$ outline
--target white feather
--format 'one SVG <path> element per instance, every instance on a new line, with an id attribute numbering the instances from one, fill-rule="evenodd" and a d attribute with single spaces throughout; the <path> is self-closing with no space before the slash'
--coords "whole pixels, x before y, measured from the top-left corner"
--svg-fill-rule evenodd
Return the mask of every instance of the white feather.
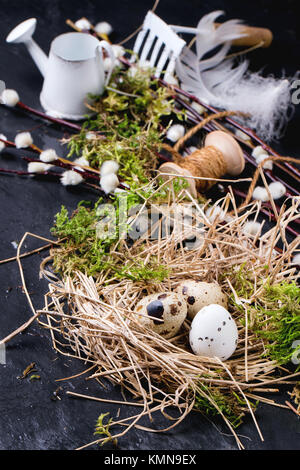
<path id="1" fill-rule="evenodd" d="M 240 21 L 236 20 L 227 21 L 216 29 L 214 25 L 215 20 L 223 12 L 217 11 L 203 17 L 197 26 L 198 32 L 196 38 L 196 54 L 186 47 L 176 65 L 176 71 L 183 89 L 198 97 L 199 99 L 219 108 L 241 111 L 250 115 L 248 119 L 236 118 L 247 122 L 248 126 L 254 128 L 261 137 L 269 140 L 280 135 L 286 122 L 291 100 L 290 93 L 291 86 L 288 80 L 276 79 L 270 76 L 265 79 L 260 73 L 248 73 L 248 62 L 244 61 L 235 66 L 234 59 L 225 59 L 231 45 L 231 41 L 243 36 Z M 217 52 L 213 53 L 217 47 Z"/>

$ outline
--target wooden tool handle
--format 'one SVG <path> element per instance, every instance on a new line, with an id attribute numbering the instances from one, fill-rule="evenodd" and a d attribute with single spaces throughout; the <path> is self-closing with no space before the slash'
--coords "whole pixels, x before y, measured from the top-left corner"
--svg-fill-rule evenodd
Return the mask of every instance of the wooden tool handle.
<path id="1" fill-rule="evenodd" d="M 270 29 L 265 28 L 245 26 L 241 26 L 242 33 L 246 35 L 242 37 L 232 41 L 233 45 L 238 46 L 243 46 L 250 47 L 262 43 L 262 47 L 266 48 L 270 46 L 273 39 L 273 35 Z M 220 23 L 216 23 L 216 27 L 220 27 Z"/>

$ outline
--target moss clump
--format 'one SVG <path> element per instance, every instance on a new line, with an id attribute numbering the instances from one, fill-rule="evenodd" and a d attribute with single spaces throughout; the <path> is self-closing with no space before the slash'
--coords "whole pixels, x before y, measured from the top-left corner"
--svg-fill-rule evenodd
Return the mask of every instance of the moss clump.
<path id="1" fill-rule="evenodd" d="M 125 257 L 122 248 L 130 231 L 127 216 L 134 207 L 147 201 L 158 203 L 166 202 L 169 192 L 166 186 L 157 186 L 156 192 L 151 185 L 138 191 L 129 190 L 123 193 L 119 193 L 112 197 L 111 205 L 103 204 L 103 200 L 99 199 L 93 207 L 84 201 L 79 204 L 77 209 L 70 216 L 64 205 L 55 218 L 55 224 L 51 231 L 53 235 L 64 240 L 58 248 L 53 249 L 53 264 L 56 271 L 65 275 L 72 275 L 76 271 L 80 271 L 90 276 L 96 276 L 105 271 L 110 271 L 111 277 L 119 279 L 129 279 L 133 281 L 163 281 L 169 274 L 167 267 L 158 263 L 155 256 L 148 257 L 145 264 L 145 254 L 140 256 L 144 246 L 137 246 L 133 253 L 131 258 Z M 185 182 L 176 178 L 173 182 L 173 190 L 177 193 L 185 186 Z M 128 243 L 133 243 L 129 239 Z"/>
<path id="2" fill-rule="evenodd" d="M 295 353 L 293 345 L 294 341 L 300 340 L 300 289 L 295 282 L 283 282 L 276 285 L 266 284 L 260 297 L 250 309 L 255 308 L 256 311 L 252 328 L 256 335 L 266 340 L 266 346 L 268 355 L 280 364 L 285 364 L 291 361 L 292 357 Z"/>
<path id="3" fill-rule="evenodd" d="M 266 355 L 280 364 L 285 364 L 291 361 L 292 357 L 295 353 L 295 349 L 293 346 L 294 341 L 300 340 L 300 290 L 298 285 L 294 282 L 288 282 L 284 281 L 276 284 L 269 282 L 261 276 L 257 278 L 255 283 L 253 277 L 253 272 L 248 270 L 245 264 L 234 270 L 229 273 L 224 274 L 224 277 L 229 276 L 231 280 L 237 295 L 241 298 L 248 299 L 254 298 L 252 304 L 247 305 L 249 331 L 252 331 L 258 337 L 264 340 L 265 345 Z M 241 305 L 237 304 L 233 295 L 231 295 L 231 302 L 234 307 L 244 313 L 244 309 Z M 260 286 L 259 297 L 255 297 L 255 288 L 259 290 Z"/>
<path id="4" fill-rule="evenodd" d="M 215 386 L 206 386 L 202 384 L 200 386 L 200 392 L 197 394 L 194 408 L 209 416 L 215 417 L 220 414 L 219 409 L 233 427 L 236 428 L 242 424 L 244 416 L 249 409 L 245 401 L 238 396 L 235 392 L 229 389 L 223 390 Z M 258 402 L 254 404 L 250 402 L 249 403 L 253 410 L 255 410 L 258 404 Z"/>
<path id="5" fill-rule="evenodd" d="M 113 75 L 109 86 L 102 97 L 93 97 L 94 102 L 91 107 L 97 115 L 86 120 L 80 133 L 72 137 L 68 142 L 70 158 L 73 154 L 85 156 L 93 168 L 99 168 L 104 161 L 110 159 L 118 161 L 120 165 L 119 175 L 122 180 L 134 188 L 147 183 L 158 163 L 157 151 L 164 136 L 164 131 L 160 121 L 165 117 L 170 117 L 183 119 L 184 113 L 175 109 L 174 101 L 170 90 L 160 86 L 158 80 L 151 78 L 151 70 L 136 69 L 134 76 L 131 70 L 125 70 L 117 68 Z M 94 140 L 88 139 L 86 134 L 90 131 L 96 132 Z M 97 132 L 101 132 L 101 136 Z"/>
<path id="6" fill-rule="evenodd" d="M 81 271 L 90 275 L 94 275 L 102 270 L 107 265 L 107 257 L 112 240 L 108 239 L 101 240 L 96 237 L 97 216 L 96 213 L 97 209 L 97 205 L 93 208 L 85 207 L 81 202 L 77 209 L 70 217 L 66 208 L 63 206 L 60 212 L 55 216 L 55 225 L 50 232 L 59 238 L 67 238 L 60 247 L 54 250 L 54 269 L 59 272 L 70 276 L 75 271 Z"/>

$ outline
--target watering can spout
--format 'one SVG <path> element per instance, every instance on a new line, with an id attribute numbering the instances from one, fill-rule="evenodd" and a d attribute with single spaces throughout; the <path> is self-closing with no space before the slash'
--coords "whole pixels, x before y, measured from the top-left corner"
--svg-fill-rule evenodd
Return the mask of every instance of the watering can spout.
<path id="1" fill-rule="evenodd" d="M 45 77 L 47 68 L 48 60 L 46 55 L 32 38 L 36 28 L 37 21 L 34 17 L 21 23 L 13 29 L 7 37 L 6 42 L 13 44 L 24 43 L 33 59 L 38 68 L 43 76 Z"/>

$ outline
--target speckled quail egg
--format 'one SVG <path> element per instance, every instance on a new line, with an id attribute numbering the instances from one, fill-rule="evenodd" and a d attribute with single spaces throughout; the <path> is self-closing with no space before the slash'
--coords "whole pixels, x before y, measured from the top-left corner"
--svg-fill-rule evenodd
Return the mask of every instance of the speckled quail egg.
<path id="1" fill-rule="evenodd" d="M 190 344 L 194 354 L 209 357 L 217 357 L 224 361 L 231 357 L 236 349 L 238 341 L 238 330 L 235 322 L 229 312 L 222 306 L 216 304 L 212 304 L 201 309 L 194 318 L 192 322 L 189 337 Z"/>
<path id="2" fill-rule="evenodd" d="M 166 292 L 164 293 L 158 293 L 149 295 L 140 300 L 136 306 L 135 311 L 138 315 L 138 319 L 145 327 L 149 328 L 168 339 L 176 335 L 180 329 L 187 315 L 187 305 L 182 295 L 174 292 Z"/>
<path id="3" fill-rule="evenodd" d="M 211 304 L 218 304 L 226 308 L 227 308 L 227 300 L 226 296 L 222 291 L 220 287 L 217 283 L 209 283 L 200 281 L 190 280 L 185 280 L 180 283 L 176 289 L 176 292 L 180 293 L 185 299 L 187 303 L 188 311 L 188 317 L 193 319 L 198 312 L 204 307 Z"/>

